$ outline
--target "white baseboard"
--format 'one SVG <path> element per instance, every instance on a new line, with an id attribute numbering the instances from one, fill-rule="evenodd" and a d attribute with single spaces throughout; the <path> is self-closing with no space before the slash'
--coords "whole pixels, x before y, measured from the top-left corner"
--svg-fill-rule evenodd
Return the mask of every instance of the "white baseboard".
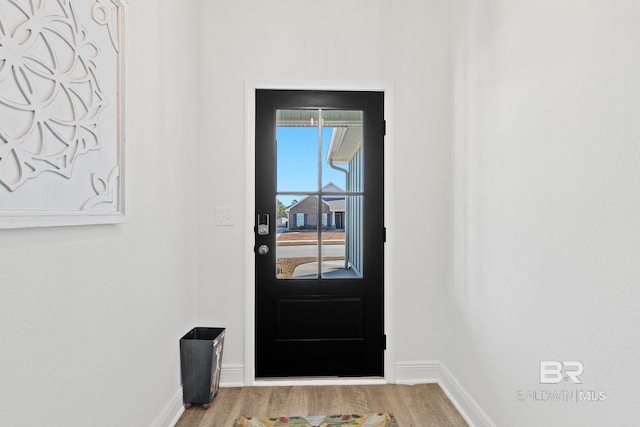
<path id="1" fill-rule="evenodd" d="M 441 387 L 450 400 L 466 420 L 470 427 L 496 427 L 496 425 L 482 409 L 479 405 L 464 388 L 444 364 L 440 363 L 440 374 L 438 382 Z"/>
<path id="2" fill-rule="evenodd" d="M 438 361 L 407 361 L 405 362 L 396 362 L 395 367 L 395 384 L 401 384 L 438 383 L 440 364 Z"/>
<path id="3" fill-rule="evenodd" d="M 241 387 L 245 385 L 244 376 L 244 364 L 224 364 L 223 362 L 221 369 L 220 387 Z"/>
<path id="4" fill-rule="evenodd" d="M 452 403 L 471 427 L 495 427 L 495 424 L 481 408 L 478 404 L 462 386 L 452 373 L 449 371 L 445 365 L 438 361 L 416 361 L 412 362 L 397 362 L 395 366 L 396 384 L 438 383 Z"/>
<path id="5" fill-rule="evenodd" d="M 174 427 L 184 411 L 182 387 L 179 387 L 161 413 L 154 421 L 151 425 L 151 427 Z"/>

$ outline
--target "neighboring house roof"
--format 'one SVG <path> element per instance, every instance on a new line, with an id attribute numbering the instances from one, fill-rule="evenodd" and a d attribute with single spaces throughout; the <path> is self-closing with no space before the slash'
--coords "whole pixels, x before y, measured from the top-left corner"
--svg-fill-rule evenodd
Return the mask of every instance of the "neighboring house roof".
<path id="1" fill-rule="evenodd" d="M 292 209 L 304 202 L 307 198 L 312 197 L 317 197 L 315 196 L 305 196 L 299 201 L 289 207 L 284 211 L 287 213 L 289 213 L 291 209 Z M 325 205 L 329 205 L 323 199 L 322 201 Z"/>
<path id="2" fill-rule="evenodd" d="M 331 182 L 322 187 L 322 193 L 339 192 L 344 192 L 341 188 Z M 326 200 L 323 197 L 323 203 L 328 204 L 330 208 L 331 208 L 331 203 L 341 200 L 344 201 L 344 196 L 335 196 Z M 303 198 L 287 208 L 285 211 L 287 213 L 293 208 L 301 203 L 306 200 L 310 196 L 304 196 Z M 330 209 L 334 211 L 335 209 Z"/>
<path id="3" fill-rule="evenodd" d="M 345 197 L 341 199 L 331 200 L 327 201 L 328 206 L 329 205 L 331 213 L 332 212 L 345 212 L 346 210 L 346 202 Z"/>
<path id="4" fill-rule="evenodd" d="M 333 183 L 331 182 L 330 182 L 322 188 L 322 192 L 325 193 L 340 192 L 342 192 L 345 191 Z"/>

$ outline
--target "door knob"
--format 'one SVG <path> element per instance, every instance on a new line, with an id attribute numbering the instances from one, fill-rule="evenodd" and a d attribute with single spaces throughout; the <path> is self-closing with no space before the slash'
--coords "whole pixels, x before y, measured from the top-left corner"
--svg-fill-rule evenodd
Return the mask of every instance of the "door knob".
<path id="1" fill-rule="evenodd" d="M 261 255 L 265 255 L 269 253 L 269 247 L 266 245 L 260 245 L 257 250 L 258 254 Z"/>

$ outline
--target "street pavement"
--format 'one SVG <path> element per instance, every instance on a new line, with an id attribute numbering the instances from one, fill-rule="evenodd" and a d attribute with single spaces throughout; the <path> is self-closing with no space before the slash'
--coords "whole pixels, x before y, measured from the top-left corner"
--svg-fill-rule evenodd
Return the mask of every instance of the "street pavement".
<path id="1" fill-rule="evenodd" d="M 318 245 L 298 245 L 296 246 L 278 246 L 276 250 L 276 258 L 288 258 L 311 257 L 317 256 L 318 252 Z M 322 248 L 323 257 L 344 257 L 345 253 L 345 245 L 324 245 Z"/>

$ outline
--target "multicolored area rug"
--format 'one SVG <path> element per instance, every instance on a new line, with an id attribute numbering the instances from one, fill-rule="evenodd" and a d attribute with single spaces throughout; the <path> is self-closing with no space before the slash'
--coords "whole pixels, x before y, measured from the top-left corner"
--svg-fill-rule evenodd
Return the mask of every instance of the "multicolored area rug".
<path id="1" fill-rule="evenodd" d="M 323 427 L 346 426 L 377 427 L 399 427 L 396 421 L 392 415 L 385 413 L 374 413 L 370 414 L 344 415 L 316 416 L 298 416 L 273 418 L 265 417 L 241 417 L 235 420 L 233 427 Z"/>

